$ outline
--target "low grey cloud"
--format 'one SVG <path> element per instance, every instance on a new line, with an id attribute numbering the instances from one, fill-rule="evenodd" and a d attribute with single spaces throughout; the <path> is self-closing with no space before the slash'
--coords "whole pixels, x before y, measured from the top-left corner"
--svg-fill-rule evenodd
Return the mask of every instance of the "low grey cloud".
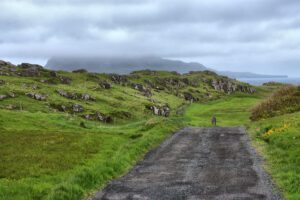
<path id="1" fill-rule="evenodd" d="M 274 73 L 300 76 L 300 60 L 296 58 L 300 52 L 300 0 L 230 0 L 226 1 L 220 0 L 201 1 L 195 0 L 100 0 L 6 0 L 1 0 L 0 5 L 0 59 L 10 59 L 17 62 L 22 61 L 34 61 L 43 62 L 53 56 L 92 56 L 115 55 L 156 55 L 169 58 L 200 62 L 209 67 L 222 70 L 249 71 L 274 74 Z"/>

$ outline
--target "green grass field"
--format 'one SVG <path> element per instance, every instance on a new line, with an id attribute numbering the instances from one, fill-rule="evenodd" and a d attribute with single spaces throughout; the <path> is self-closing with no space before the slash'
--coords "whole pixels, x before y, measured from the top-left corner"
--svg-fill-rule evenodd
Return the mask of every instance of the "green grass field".
<path id="1" fill-rule="evenodd" d="M 89 130 L 75 130 L 71 131 L 72 125 L 76 119 L 64 125 L 71 130 L 67 132 L 45 130 L 45 132 L 38 130 L 5 131 L 0 134 L 1 145 L 0 148 L 0 199 L 14 200 L 19 199 L 81 199 L 91 191 L 98 189 L 111 179 L 124 173 L 145 153 L 159 143 L 173 132 L 182 126 L 181 120 L 173 118 L 171 119 L 163 119 L 155 117 L 148 119 L 136 122 L 129 123 L 125 125 L 104 125 L 98 126 L 94 123 L 94 127 Z"/>

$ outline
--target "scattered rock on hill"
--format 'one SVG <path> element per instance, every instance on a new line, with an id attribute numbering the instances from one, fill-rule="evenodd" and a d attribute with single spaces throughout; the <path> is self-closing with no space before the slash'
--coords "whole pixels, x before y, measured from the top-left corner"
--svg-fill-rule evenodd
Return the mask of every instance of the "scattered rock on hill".
<path id="1" fill-rule="evenodd" d="M 9 92 L 8 95 L 9 97 L 14 98 L 16 97 L 16 94 L 13 92 Z"/>
<path id="2" fill-rule="evenodd" d="M 78 104 L 73 104 L 72 107 L 72 111 L 76 113 L 81 112 L 85 111 L 84 110 L 83 106 L 82 106 Z"/>
<path id="3" fill-rule="evenodd" d="M 183 95 L 185 99 L 186 100 L 191 102 L 195 102 L 199 100 L 198 98 L 194 97 L 191 93 L 187 92 L 184 92 Z"/>
<path id="4" fill-rule="evenodd" d="M 100 87 L 104 88 L 105 89 L 110 89 L 112 87 L 111 84 L 106 81 L 100 81 L 99 83 Z"/>
<path id="5" fill-rule="evenodd" d="M 151 90 L 147 88 L 141 84 L 139 84 L 133 83 L 132 86 L 134 89 L 140 91 L 143 95 L 148 97 L 152 96 Z"/>
<path id="6" fill-rule="evenodd" d="M 41 94 L 35 93 L 37 94 L 33 93 L 29 92 L 30 93 L 25 93 L 25 95 L 36 100 L 37 100 L 41 101 L 46 100 L 47 96 L 46 94 Z"/>
<path id="7" fill-rule="evenodd" d="M 0 100 L 4 100 L 5 99 L 9 97 L 6 95 L 0 95 Z"/>
<path id="8" fill-rule="evenodd" d="M 168 117 L 170 113 L 170 109 L 169 106 L 165 105 L 163 106 L 153 105 L 151 106 L 146 106 L 146 108 L 150 109 L 153 113 L 154 114 L 160 116 Z"/>
<path id="9" fill-rule="evenodd" d="M 96 99 L 97 98 L 90 96 L 92 95 L 86 94 L 81 94 L 81 99 L 88 101 L 95 101 Z"/>
<path id="10" fill-rule="evenodd" d="M 76 99 L 80 99 L 88 101 L 95 101 L 96 99 L 97 98 L 93 97 L 90 95 L 86 93 L 84 94 L 80 94 L 71 92 L 67 92 L 63 90 L 57 90 L 58 94 L 66 98 L 76 100 Z"/>
<path id="11" fill-rule="evenodd" d="M 113 82 L 119 84 L 123 85 L 127 85 L 128 83 L 128 79 L 126 75 L 110 74 L 110 77 Z"/>
<path id="12" fill-rule="evenodd" d="M 113 120 L 111 116 L 108 116 L 100 112 L 95 112 L 97 113 L 89 114 L 85 115 L 84 118 L 88 120 L 95 120 L 100 121 L 106 123 L 111 123 Z"/>
<path id="13" fill-rule="evenodd" d="M 63 84 L 71 84 L 72 80 L 71 78 L 63 76 L 60 76 L 58 77 L 60 82 Z"/>

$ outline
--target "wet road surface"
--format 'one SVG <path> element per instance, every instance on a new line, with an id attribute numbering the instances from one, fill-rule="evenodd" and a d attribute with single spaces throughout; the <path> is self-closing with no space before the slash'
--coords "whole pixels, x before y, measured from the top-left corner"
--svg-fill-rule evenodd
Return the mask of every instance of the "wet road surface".
<path id="1" fill-rule="evenodd" d="M 224 127 L 206 128 L 188 127 L 176 133 L 157 148 L 151 151 L 145 156 L 144 160 L 140 162 L 126 175 L 109 183 L 108 186 L 94 195 L 93 200 L 182 200 L 204 200 L 208 199 L 221 200 L 240 200 L 281 199 L 279 195 L 275 192 L 271 181 L 268 175 L 261 168 L 262 161 L 250 145 L 250 142 L 244 129 L 240 127 Z"/>

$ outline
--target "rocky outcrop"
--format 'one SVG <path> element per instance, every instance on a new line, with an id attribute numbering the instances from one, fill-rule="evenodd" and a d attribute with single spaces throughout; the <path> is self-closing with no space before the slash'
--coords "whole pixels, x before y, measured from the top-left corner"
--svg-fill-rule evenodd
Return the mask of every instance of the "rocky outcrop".
<path id="1" fill-rule="evenodd" d="M 27 92 L 29 93 L 25 93 L 25 95 L 36 100 L 42 101 L 46 100 L 47 96 L 46 94 L 42 94 Z"/>
<path id="2" fill-rule="evenodd" d="M 152 96 L 151 90 L 148 88 L 147 88 L 141 84 L 139 84 L 133 83 L 132 86 L 133 89 L 140 91 L 143 95 L 148 97 Z"/>
<path id="3" fill-rule="evenodd" d="M 76 100 L 81 99 L 87 101 L 95 101 L 96 99 L 97 98 L 93 97 L 90 95 L 86 93 L 84 94 L 80 94 L 72 92 L 67 92 L 63 90 L 57 90 L 57 93 L 62 96 L 66 98 Z"/>
<path id="4" fill-rule="evenodd" d="M 18 73 L 20 76 L 29 77 L 37 77 L 41 75 L 41 71 L 43 70 L 43 67 L 39 65 L 26 63 L 23 63 L 17 66 L 22 70 Z"/>
<path id="5" fill-rule="evenodd" d="M 61 112 L 79 113 L 84 112 L 84 107 L 78 104 L 70 104 L 66 105 L 62 104 L 51 103 L 50 106 L 55 109 Z"/>
<path id="6" fill-rule="evenodd" d="M 212 82 L 211 84 L 214 89 L 218 91 L 222 91 L 226 93 L 230 93 L 237 92 L 254 93 L 256 91 L 255 88 L 253 88 L 249 86 L 243 85 L 239 85 L 234 83 L 230 81 L 220 80 L 212 80 Z"/>
<path id="7" fill-rule="evenodd" d="M 123 85 L 127 85 L 129 81 L 128 80 L 127 76 L 123 75 L 113 74 L 111 74 L 109 75 L 111 80 L 115 83 Z"/>
<path id="8" fill-rule="evenodd" d="M 72 111 L 75 113 L 83 112 L 84 110 L 83 106 L 82 106 L 78 104 L 73 104 L 72 107 Z"/>
<path id="9" fill-rule="evenodd" d="M 88 120 L 93 120 L 100 121 L 105 123 L 109 123 L 113 122 L 113 118 L 110 116 L 108 116 L 100 112 L 96 112 L 96 113 L 84 115 L 84 118 Z"/>
<path id="10" fill-rule="evenodd" d="M 153 113 L 155 115 L 167 117 L 170 115 L 170 110 L 169 106 L 166 105 L 162 106 L 156 105 L 152 105 L 150 106 L 146 106 L 146 108 L 151 110 Z"/>
<path id="11" fill-rule="evenodd" d="M 191 93 L 187 92 L 184 92 L 183 95 L 184 99 L 191 102 L 195 102 L 199 100 L 198 98 L 194 97 Z"/>
<path id="12" fill-rule="evenodd" d="M 104 89 L 110 89 L 112 87 L 111 84 L 106 81 L 100 81 L 99 84 L 100 87 Z"/>
<path id="13" fill-rule="evenodd" d="M 59 76 L 58 78 L 61 83 L 64 84 L 71 84 L 72 80 L 71 78 L 63 76 Z"/>

